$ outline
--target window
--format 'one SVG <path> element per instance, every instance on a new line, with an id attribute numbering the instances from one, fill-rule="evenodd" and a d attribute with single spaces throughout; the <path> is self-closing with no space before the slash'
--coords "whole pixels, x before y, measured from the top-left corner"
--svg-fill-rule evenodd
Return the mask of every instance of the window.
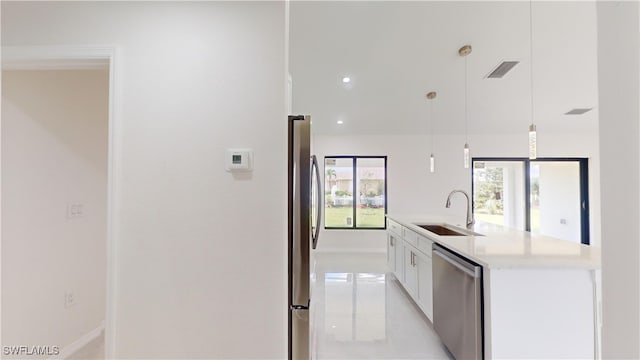
<path id="1" fill-rule="evenodd" d="M 386 156 L 332 156 L 325 158 L 325 200 L 325 211 L 324 216 L 326 229 L 386 229 L 385 217 L 386 211 Z"/>
<path id="2" fill-rule="evenodd" d="M 548 158 L 532 160 L 524 159 L 473 158 L 473 209 L 475 218 L 482 221 L 519 229 L 585 244 L 589 244 L 588 166 L 588 158 Z"/>

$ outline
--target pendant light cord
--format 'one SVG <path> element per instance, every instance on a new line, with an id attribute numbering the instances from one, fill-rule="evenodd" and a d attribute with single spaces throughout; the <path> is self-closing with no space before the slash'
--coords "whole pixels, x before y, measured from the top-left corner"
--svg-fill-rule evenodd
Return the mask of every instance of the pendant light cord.
<path id="1" fill-rule="evenodd" d="M 434 121 L 433 116 L 433 100 L 431 100 L 430 107 L 430 121 L 429 126 L 430 124 L 431 145 L 431 154 L 433 154 L 434 144 L 433 124 Z"/>
<path id="2" fill-rule="evenodd" d="M 465 104 L 464 102 L 465 110 L 465 140 L 467 144 L 468 142 L 468 106 L 467 102 L 468 92 L 468 77 L 467 72 L 468 74 L 467 63 L 467 56 L 465 56 Z"/>
<path id="3" fill-rule="evenodd" d="M 533 47 L 532 14 L 532 0 L 529 0 L 529 11 L 530 43 L 530 99 L 531 124 L 532 126 L 534 123 L 534 97 L 533 88 L 534 90 L 533 81 L 533 68 L 534 70 L 533 61 Z"/>

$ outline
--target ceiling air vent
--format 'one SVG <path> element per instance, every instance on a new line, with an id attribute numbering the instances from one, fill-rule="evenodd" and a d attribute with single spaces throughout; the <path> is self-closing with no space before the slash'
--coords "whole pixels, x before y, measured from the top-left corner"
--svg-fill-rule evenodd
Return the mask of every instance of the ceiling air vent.
<path id="1" fill-rule="evenodd" d="M 496 68 L 487 75 L 487 78 L 501 78 L 505 76 L 513 67 L 519 63 L 519 61 L 503 61 L 503 62 L 499 64 Z"/>
<path id="2" fill-rule="evenodd" d="M 564 114 L 567 115 L 581 115 L 591 110 L 593 108 L 575 108 Z"/>

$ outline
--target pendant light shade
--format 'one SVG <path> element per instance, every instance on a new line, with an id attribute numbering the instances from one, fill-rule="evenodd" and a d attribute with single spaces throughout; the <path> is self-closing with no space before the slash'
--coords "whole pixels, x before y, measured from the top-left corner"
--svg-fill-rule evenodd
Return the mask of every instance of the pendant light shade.
<path id="1" fill-rule="evenodd" d="M 537 136 L 536 125 L 532 123 L 529 127 L 529 159 L 533 159 L 532 160 L 537 158 Z"/>
<path id="2" fill-rule="evenodd" d="M 464 164 L 464 168 L 467 169 L 469 168 L 470 164 L 470 151 L 468 143 L 465 143 L 463 151 L 463 153 L 464 159 L 463 157 Z"/>
<path id="3" fill-rule="evenodd" d="M 435 158 L 433 153 L 431 153 L 430 158 L 430 172 L 433 173 L 435 172 Z"/>

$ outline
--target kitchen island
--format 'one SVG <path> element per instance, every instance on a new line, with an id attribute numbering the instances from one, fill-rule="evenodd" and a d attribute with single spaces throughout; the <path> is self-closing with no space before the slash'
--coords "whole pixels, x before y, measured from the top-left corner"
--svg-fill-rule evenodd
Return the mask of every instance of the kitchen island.
<path id="1" fill-rule="evenodd" d="M 598 357 L 598 332 L 599 324 L 596 274 L 600 267 L 600 252 L 598 248 L 543 236 L 533 235 L 527 232 L 479 222 L 467 230 L 449 219 L 435 216 L 405 216 L 388 215 L 387 260 L 391 271 L 430 320 L 434 320 L 432 265 L 431 250 L 434 243 L 482 266 L 482 312 L 483 352 L 486 359 L 536 358 L 541 359 L 578 358 L 582 359 Z M 440 224 L 463 232 L 462 236 L 438 235 L 419 226 L 425 224 Z"/>

